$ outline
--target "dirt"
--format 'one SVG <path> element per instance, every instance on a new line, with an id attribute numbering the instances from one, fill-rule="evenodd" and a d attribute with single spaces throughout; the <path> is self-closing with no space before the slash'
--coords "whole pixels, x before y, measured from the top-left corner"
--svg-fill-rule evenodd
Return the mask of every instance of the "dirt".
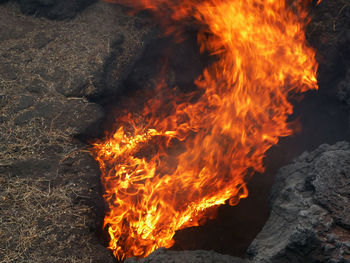
<path id="1" fill-rule="evenodd" d="M 24 15 L 16 3 L 8 2 L 0 6 L 0 139 L 0 262 L 114 262 L 113 258 L 103 242 L 98 236 L 102 230 L 103 206 L 99 178 L 99 168 L 89 153 L 87 145 L 73 137 L 104 116 L 101 107 L 87 99 L 102 91 L 106 87 L 100 84 L 107 58 L 119 51 L 114 68 L 114 77 L 118 79 L 120 70 L 142 46 L 142 38 L 148 32 L 148 28 L 141 28 L 137 18 L 130 17 L 118 6 L 102 2 L 91 5 L 71 20 L 56 21 Z"/>

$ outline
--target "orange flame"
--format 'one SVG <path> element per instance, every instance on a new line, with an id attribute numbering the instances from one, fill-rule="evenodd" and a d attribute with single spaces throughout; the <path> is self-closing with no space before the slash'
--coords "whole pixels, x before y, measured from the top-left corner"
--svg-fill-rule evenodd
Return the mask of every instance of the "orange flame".
<path id="1" fill-rule="evenodd" d="M 118 259 L 134 256 L 145 257 L 159 247 L 171 247 L 176 230 L 197 225 L 207 208 L 223 204 L 228 200 L 231 205 L 237 204 L 241 198 L 247 197 L 246 180 L 255 171 L 262 172 L 264 153 L 278 142 L 279 137 L 289 135 L 293 132 L 286 120 L 294 109 L 287 99 L 289 94 L 317 89 L 315 52 L 307 46 L 303 30 L 307 21 L 306 8 L 311 1 L 298 0 L 288 4 L 283 0 L 183 0 L 179 1 L 159 0 L 125 0 L 120 2 L 138 9 L 149 9 L 158 18 L 168 11 L 170 19 L 162 21 L 172 33 L 180 32 L 181 27 L 174 22 L 193 19 L 204 28 L 198 33 L 198 42 L 202 51 L 207 51 L 220 58 L 206 69 L 194 84 L 203 92 L 199 98 L 193 99 L 195 94 L 180 94 L 175 90 L 166 93 L 165 83 L 160 83 L 155 96 L 146 103 L 142 112 L 136 114 L 128 113 L 117 120 L 119 128 L 104 140 L 94 143 L 94 156 L 100 165 L 108 210 L 104 223 L 111 237 L 109 247 Z"/>

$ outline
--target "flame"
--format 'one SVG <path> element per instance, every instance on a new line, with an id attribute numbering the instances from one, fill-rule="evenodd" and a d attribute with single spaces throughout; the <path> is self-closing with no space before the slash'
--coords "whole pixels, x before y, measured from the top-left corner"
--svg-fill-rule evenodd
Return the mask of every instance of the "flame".
<path id="1" fill-rule="evenodd" d="M 192 19 L 202 28 L 198 34 L 198 43 L 202 51 L 206 51 L 219 58 L 204 71 L 195 83 L 201 93 L 182 94 L 176 88 L 170 89 L 164 81 L 160 82 L 154 96 L 147 101 L 140 112 L 127 112 L 116 120 L 118 128 L 103 140 L 94 143 L 94 156 L 100 165 L 105 192 L 104 197 L 108 207 L 104 223 L 111 238 L 109 247 L 118 259 L 134 256 L 145 257 L 159 247 L 172 247 L 175 230 L 198 225 L 207 208 L 224 204 L 227 200 L 233 206 L 248 195 L 246 184 L 248 177 L 254 172 L 264 172 L 263 160 L 265 152 L 279 141 L 279 137 L 291 135 L 293 131 L 287 119 L 294 109 L 288 99 L 289 95 L 317 88 L 315 52 L 306 44 L 304 29 L 308 19 L 307 8 L 311 1 L 257 0 L 184 0 L 179 1 L 157 0 L 122 0 L 117 2 L 139 9 L 148 9 L 161 20 L 168 34 L 181 33 L 181 22 Z"/>

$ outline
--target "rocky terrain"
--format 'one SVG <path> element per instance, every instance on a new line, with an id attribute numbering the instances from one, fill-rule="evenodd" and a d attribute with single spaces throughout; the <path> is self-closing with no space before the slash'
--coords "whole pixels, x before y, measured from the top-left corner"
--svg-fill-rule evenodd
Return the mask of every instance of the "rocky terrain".
<path id="1" fill-rule="evenodd" d="M 271 196 L 271 214 L 269 219 L 250 247 L 249 252 L 253 257 L 253 262 L 350 262 L 350 151 L 349 142 L 340 142 L 332 146 L 322 145 L 310 154 L 306 152 L 294 160 L 292 164 L 281 168 L 276 177 Z"/>
<path id="2" fill-rule="evenodd" d="M 87 150 L 86 145 L 73 137 L 104 116 L 100 105 L 89 102 L 86 98 L 99 92 L 102 86 L 100 82 L 107 58 L 113 53 L 115 58 L 113 77 L 118 80 L 120 70 L 142 46 L 142 37 L 148 31 L 139 27 L 138 20 L 127 15 L 117 6 L 102 2 L 90 6 L 72 20 L 56 21 L 24 15 L 17 3 L 10 2 L 0 5 L 0 175 L 0 262 L 113 262 L 113 258 L 101 242 L 97 240 L 97 234 L 101 228 L 103 209 L 98 175 L 99 169 Z"/>
<path id="3" fill-rule="evenodd" d="M 318 262 L 331 263 L 350 263 L 350 146 L 348 142 L 340 142 L 334 145 L 322 145 L 311 153 L 306 152 L 294 160 L 292 164 L 282 167 L 276 176 L 271 195 L 271 214 L 264 227 L 248 249 L 249 259 L 240 259 L 210 251 L 186 251 L 182 252 L 166 251 L 162 249 L 156 251 L 143 260 L 129 259 L 125 262 L 155 263 L 166 262 L 184 262 L 199 263 L 203 262 L 260 263 L 314 263 Z"/>
<path id="4" fill-rule="evenodd" d="M 16 1 L 19 5 L 21 10 L 24 14 L 37 16 L 38 17 L 46 17 L 50 19 L 63 19 L 74 18 L 79 12 L 83 10 L 88 6 L 98 1 L 96 0 L 18 0 Z M 8 2 L 10 0 L 0 0 L 0 3 Z"/>
<path id="5" fill-rule="evenodd" d="M 159 56 L 160 48 L 168 45 L 167 40 L 157 40 L 155 30 L 151 29 L 143 19 L 127 15 L 121 7 L 99 1 L 87 0 L 62 1 L 50 0 L 18 0 L 14 1 L 0 1 L 0 70 L 0 263 L 25 262 L 80 262 L 107 263 L 116 261 L 105 247 L 102 230 L 103 203 L 98 175 L 100 170 L 88 151 L 88 140 L 102 130 L 110 104 L 126 86 L 138 88 L 153 84 L 149 76 L 154 73 L 149 64 L 156 65 L 154 58 Z M 316 10 L 307 33 L 310 43 L 318 50 L 320 91 L 318 96 L 323 99 L 314 103 L 306 98 L 306 104 L 298 110 L 311 109 L 326 113 L 327 117 L 319 123 L 325 128 L 316 130 L 311 116 L 305 119 L 306 127 L 305 140 L 312 140 L 310 144 L 299 142 L 300 147 L 311 148 L 277 173 L 270 200 L 271 214 L 265 226 L 250 246 L 244 259 L 205 250 L 187 251 L 170 251 L 159 249 L 143 260 L 132 258 L 126 262 L 252 262 L 257 263 L 274 262 L 325 262 L 333 263 L 350 262 L 350 148 L 348 142 L 332 143 L 340 138 L 346 138 L 348 124 L 339 126 L 335 125 L 346 113 L 345 107 L 350 106 L 350 3 L 346 0 L 325 0 Z M 197 74 L 202 62 L 191 58 L 197 58 L 190 40 L 185 46 L 174 46 L 178 53 L 169 56 L 175 78 L 178 83 L 189 88 L 191 84 L 188 80 Z M 241 220 L 256 224 L 252 235 L 266 219 L 257 219 L 259 212 L 248 215 Z M 299 154 L 300 150 L 291 151 L 279 164 L 289 163 L 292 155 Z M 336 134 L 331 141 L 332 145 L 321 145 L 329 134 Z M 259 179 L 266 191 L 269 179 Z M 255 196 L 252 190 L 252 197 L 263 201 L 265 197 Z M 183 62 L 182 57 L 192 60 L 192 64 Z M 254 209 L 255 200 L 249 209 Z M 247 249 L 245 244 L 239 251 Z M 236 229 L 243 228 L 237 223 Z"/>

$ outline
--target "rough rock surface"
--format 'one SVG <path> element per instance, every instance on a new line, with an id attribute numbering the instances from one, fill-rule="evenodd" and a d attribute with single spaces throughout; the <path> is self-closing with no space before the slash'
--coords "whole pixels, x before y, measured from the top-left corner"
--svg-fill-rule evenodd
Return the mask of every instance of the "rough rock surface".
<path id="1" fill-rule="evenodd" d="M 277 263 L 292 262 L 327 262 L 331 263 L 350 262 L 350 147 L 348 142 L 340 142 L 332 146 L 323 145 L 311 153 L 304 153 L 291 164 L 280 169 L 273 186 L 271 199 L 272 207 L 270 217 L 263 229 L 253 242 L 249 249 L 249 253 L 253 255 L 254 262 L 266 262 Z"/>
<path id="2" fill-rule="evenodd" d="M 318 262 L 327 263 L 350 263 L 350 146 L 348 142 L 340 142 L 331 146 L 324 144 L 310 154 L 306 152 L 299 157 L 295 159 L 293 163 L 280 169 L 276 177 L 271 196 L 271 214 L 266 224 L 251 245 L 248 251 L 251 257 L 250 259 L 240 259 L 210 251 L 167 251 L 163 249 L 157 250 L 145 259 L 137 260 L 133 258 L 126 261 L 131 263 L 136 262 L 144 263 L 177 262 L 198 262 L 265 263 L 314 263 Z"/>
<path id="3" fill-rule="evenodd" d="M 340 82 L 338 87 L 339 89 L 338 95 L 340 100 L 344 102 L 350 107 L 350 68 L 347 72 L 345 79 Z"/>
<path id="4" fill-rule="evenodd" d="M 202 250 L 192 251 L 168 251 L 164 248 L 160 248 L 152 253 L 146 258 L 139 260 L 135 258 L 130 258 L 125 261 L 125 263 L 171 263 L 185 263 L 183 262 L 190 263 L 242 263 L 247 262 L 242 259 L 236 258 L 231 256 L 225 255 L 220 254 L 213 251 L 206 251 Z"/>
<path id="5" fill-rule="evenodd" d="M 18 3 L 22 12 L 25 14 L 37 16 L 42 17 L 46 17 L 50 19 L 69 19 L 75 17 L 79 12 L 83 10 L 88 6 L 99 0 L 16 0 Z M 0 3 L 6 2 L 10 0 L 0 0 Z"/>
<path id="6" fill-rule="evenodd" d="M 339 83 L 338 88 L 338 96 L 340 100 L 344 103 L 344 104 L 350 112 L 350 66 L 349 68 L 344 79 Z M 350 126 L 350 116 L 349 118 L 349 128 Z"/>

